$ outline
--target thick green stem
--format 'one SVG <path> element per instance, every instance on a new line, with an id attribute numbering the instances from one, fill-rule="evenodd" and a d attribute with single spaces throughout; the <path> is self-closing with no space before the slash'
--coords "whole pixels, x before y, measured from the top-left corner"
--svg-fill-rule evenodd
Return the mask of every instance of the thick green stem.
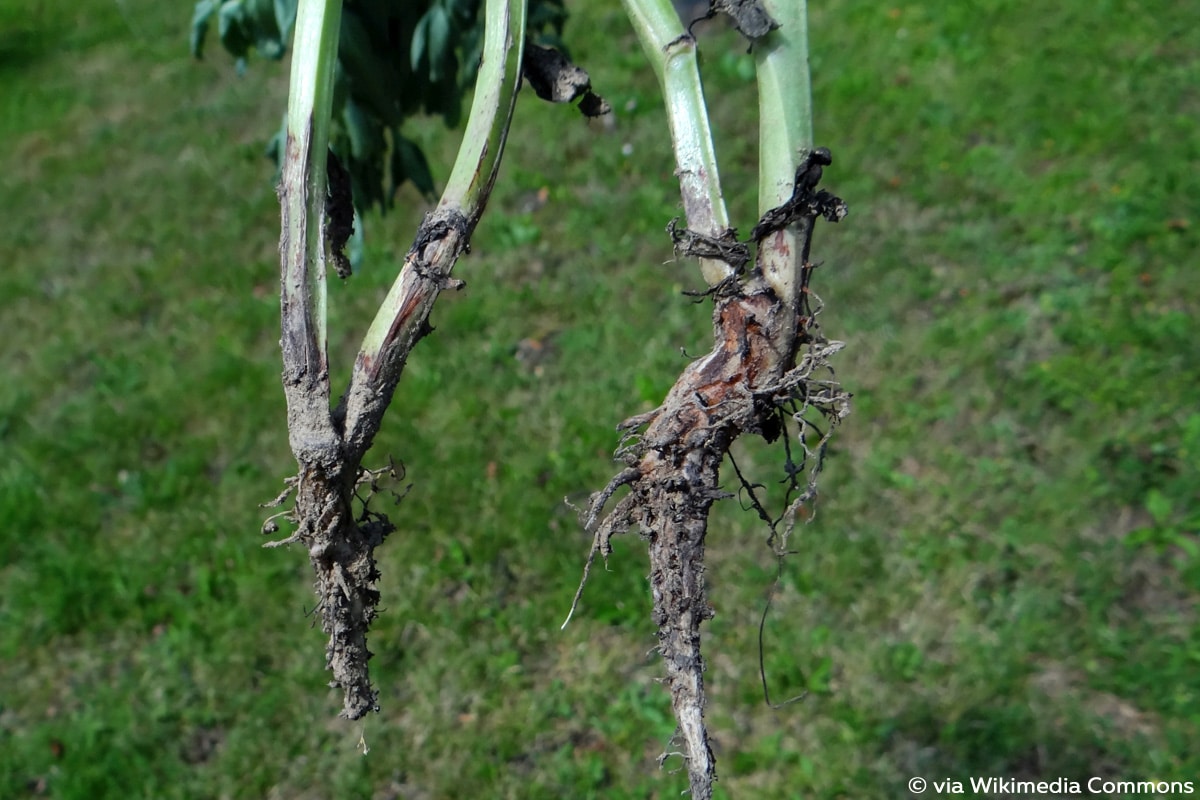
<path id="1" fill-rule="evenodd" d="M 707 236 L 720 237 L 730 226 L 722 192 L 703 91 L 697 64 L 695 40 L 683 27 L 670 0 L 623 0 L 623 4 L 658 78 L 664 94 L 688 229 Z M 722 260 L 701 259 L 703 277 L 711 285 L 717 285 L 733 274 L 733 269 Z"/>
<path id="2" fill-rule="evenodd" d="M 499 165 L 517 92 L 520 86 L 519 73 L 524 40 L 525 3 L 518 0 L 489 0 L 486 6 L 485 45 L 469 121 L 454 167 L 438 206 L 439 211 L 453 210 L 461 214 L 469 226 L 465 233 L 468 237 L 478 220 L 493 184 Z M 407 262 L 373 321 L 359 352 L 373 360 L 390 340 L 389 335 L 404 310 L 405 290 L 405 273 L 411 270 Z"/>
<path id="3" fill-rule="evenodd" d="M 758 78 L 760 126 L 759 213 L 763 214 L 787 201 L 793 192 L 795 171 L 813 149 L 812 103 L 808 57 L 806 0 L 761 0 L 765 9 L 780 26 L 755 42 L 754 49 Z M 798 306 L 804 243 L 811 234 L 812 220 L 799 222 L 770 235 L 761 243 L 758 263 L 768 284 L 795 312 Z"/>
<path id="4" fill-rule="evenodd" d="M 461 146 L 449 179 L 440 199 L 439 208 L 456 208 L 470 223 L 471 231 L 480 217 L 497 175 L 516 99 L 521 83 L 519 72 L 523 55 L 526 3 L 513 0 L 489 1 L 486 5 L 486 23 L 485 46 L 470 115 Z"/>

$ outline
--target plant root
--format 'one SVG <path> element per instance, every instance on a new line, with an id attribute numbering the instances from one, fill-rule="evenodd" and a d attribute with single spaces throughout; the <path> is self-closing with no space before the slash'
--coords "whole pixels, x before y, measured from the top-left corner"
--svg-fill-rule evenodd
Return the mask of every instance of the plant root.
<path id="1" fill-rule="evenodd" d="M 753 494 L 753 486 L 737 473 L 761 517 L 769 524 L 776 555 L 782 558 L 795 521 L 816 496 L 816 483 L 829 433 L 812 442 L 808 412 L 815 408 L 833 425 L 849 413 L 849 397 L 833 379 L 828 359 L 844 345 L 822 338 L 816 321 L 821 301 L 807 288 L 814 266 L 807 261 L 812 225 L 818 215 L 835 222 L 846 216 L 845 203 L 827 192 L 814 190 L 823 166 L 830 162 L 828 150 L 817 149 L 797 170 L 792 198 L 766 213 L 749 239 L 758 245 L 770 232 L 800 222 L 805 233 L 801 258 L 799 304 L 794 308 L 766 284 L 758 265 L 743 285 L 735 282 L 744 266 L 746 250 L 731 229 L 714 238 L 669 226 L 677 253 L 726 259 L 736 279 L 714 291 L 714 347 L 708 354 L 689 363 L 657 410 L 620 424 L 623 437 L 616 454 L 627 466 L 590 500 L 582 521 L 594 540 L 571 610 L 573 614 L 597 553 L 608 559 L 612 538 L 635 527 L 648 542 L 653 618 L 678 726 L 677 735 L 687 767 L 692 799 L 710 800 L 716 778 L 715 763 L 704 721 L 705 698 L 700 626 L 715 613 L 706 596 L 704 554 L 709 510 L 716 500 L 734 496 L 720 488 L 719 469 L 737 436 L 757 433 L 769 442 L 784 439 L 790 503 L 778 520 L 773 520 Z M 793 463 L 789 413 L 803 457 L 799 465 Z M 630 490 L 606 515 L 603 508 L 624 485 Z M 808 468 L 808 483 L 801 488 L 798 477 Z"/>
<path id="2" fill-rule="evenodd" d="M 378 692 L 372 688 L 367 663 L 372 656 L 365 638 L 375 615 L 380 595 L 374 586 L 380 576 L 372 553 L 395 528 L 383 514 L 370 510 L 369 499 L 378 489 L 377 479 L 385 472 L 399 478 L 394 466 L 389 469 L 375 471 L 360 469 L 355 480 L 345 481 L 335 472 L 311 468 L 288 481 L 288 489 L 273 502 L 278 506 L 294 490 L 296 494 L 295 506 L 283 516 L 298 524 L 295 532 L 286 539 L 267 543 L 269 548 L 298 542 L 306 547 L 316 578 L 315 585 L 322 630 L 329 638 L 326 650 L 326 666 L 334 674 L 329 686 L 344 689 L 342 717 L 356 720 L 378 709 Z M 371 493 L 360 499 L 363 511 L 356 517 L 352 510 L 358 487 L 368 485 Z"/>
<path id="3" fill-rule="evenodd" d="M 709 509 L 716 500 L 733 496 L 719 487 L 719 468 L 734 439 L 742 433 L 761 433 L 774 417 L 774 406 L 763 402 L 762 396 L 790 390 L 785 378 L 786 355 L 772 345 L 782 333 L 777 328 L 791 317 L 768 289 L 718 300 L 715 312 L 717 345 L 710 353 L 688 365 L 659 410 L 636 421 L 647 425 L 636 444 L 623 443 L 622 450 L 629 466 L 592 497 L 583 521 L 594 536 L 588 567 L 598 553 L 609 556 L 612 537 L 636 527 L 648 541 L 654 622 L 658 630 L 658 651 L 663 657 L 694 799 L 710 798 L 716 769 L 703 718 L 705 702 L 700 625 L 715 613 L 705 597 L 704 551 Z M 622 485 L 631 491 L 602 517 L 604 507 Z"/>

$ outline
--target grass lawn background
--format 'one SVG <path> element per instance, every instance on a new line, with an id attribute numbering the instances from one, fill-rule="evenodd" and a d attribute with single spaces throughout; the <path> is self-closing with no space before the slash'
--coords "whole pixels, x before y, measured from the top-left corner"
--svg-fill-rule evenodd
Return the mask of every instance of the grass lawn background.
<path id="1" fill-rule="evenodd" d="M 434 334 L 416 349 L 374 452 L 404 461 L 413 488 L 392 516 L 400 528 L 380 551 L 384 610 L 371 641 L 383 712 L 359 724 L 336 719 L 341 694 L 325 688 L 322 636 L 305 616 L 314 601 L 305 554 L 260 549 L 261 508 L 290 472 L 278 354 L 277 205 L 262 148 L 284 111 L 286 66 L 255 61 L 242 78 L 216 46 L 200 64 L 186 57 L 190 4 L 0 0 L 0 252 L 0 582 L 0 797 L 668 798 L 680 794 L 686 775 L 654 766 L 674 728 L 655 657 L 642 543 L 630 535 L 591 582 L 571 627 L 559 631 L 590 542 L 562 497 L 583 498 L 611 475 L 616 423 L 659 402 L 689 354 L 707 350 L 709 312 L 679 294 L 701 286 L 694 264 L 672 262 L 665 223 L 680 212 L 658 89 L 617 4 L 575 3 L 565 38 L 617 112 L 613 131 L 523 94 L 495 198 L 458 273 L 469 288 L 438 303 Z M 856 407 L 833 446 L 817 520 L 799 532 L 766 628 L 766 671 L 777 698 L 808 688 L 808 700 L 777 711 L 763 705 L 759 680 L 756 623 L 776 570 L 760 522 L 730 501 L 714 514 L 709 541 L 714 620 L 705 630 L 720 797 L 905 797 L 907 778 L 1197 780 L 1200 775 L 1200 421 L 1195 262 L 1200 243 L 1200 41 L 1188 3 L 1064 2 L 1034 11 L 1003 3 L 885 5 L 847 0 L 813 5 L 811 20 L 817 139 L 835 152 L 825 183 L 850 202 L 851 217 L 817 232 L 825 332 L 849 343 L 837 365 Z M 743 231 L 755 222 L 755 117 L 751 61 L 742 44 L 720 30 L 702 38 L 703 64 L 729 205 Z M 426 206 L 409 189 L 389 217 L 367 219 L 367 264 L 349 283 L 331 286 L 331 348 L 338 384 Z M 458 136 L 427 120 L 411 126 L 444 179 Z M 766 483 L 781 473 L 781 454 L 746 441 L 738 462 Z"/>

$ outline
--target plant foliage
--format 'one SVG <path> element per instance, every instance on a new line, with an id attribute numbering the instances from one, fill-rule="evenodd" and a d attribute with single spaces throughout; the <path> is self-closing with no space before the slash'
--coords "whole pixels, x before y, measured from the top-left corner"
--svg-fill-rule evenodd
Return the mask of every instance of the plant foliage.
<path id="1" fill-rule="evenodd" d="M 440 115 L 450 128 L 459 124 L 463 98 L 474 82 L 483 40 L 482 0 L 346 0 L 342 15 L 330 146 L 350 175 L 355 206 L 361 213 L 374 206 L 386 212 L 397 189 L 408 180 L 427 197 L 435 192 L 433 173 L 421 148 L 402 132 L 405 120 L 419 114 Z M 298 0 L 199 0 L 192 19 L 190 45 L 193 56 L 202 58 L 209 29 L 216 23 L 219 40 L 243 70 L 252 50 L 269 59 L 280 60 L 288 51 Z M 566 16 L 562 0 L 531 0 L 528 13 L 528 29 L 534 40 L 557 45 Z M 268 144 L 268 153 L 279 165 L 285 139 L 282 126 Z"/>

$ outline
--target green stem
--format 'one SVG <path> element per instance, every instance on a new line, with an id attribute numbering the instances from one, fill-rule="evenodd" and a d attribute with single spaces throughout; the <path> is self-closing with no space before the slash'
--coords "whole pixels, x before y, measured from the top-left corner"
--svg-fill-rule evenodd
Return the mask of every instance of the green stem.
<path id="1" fill-rule="evenodd" d="M 467 222 L 466 237 L 473 231 L 489 195 L 499 166 L 520 81 L 519 74 L 524 41 L 525 3 L 520 0 L 488 0 L 485 12 L 485 44 L 469 120 L 456 161 L 438 206 L 439 211 L 453 210 L 461 213 Z M 409 292 L 404 274 L 412 270 L 407 261 L 370 327 L 360 348 L 360 355 L 373 361 L 393 338 L 396 323 L 405 308 Z"/>
<path id="2" fill-rule="evenodd" d="M 428 331 L 427 318 L 440 291 L 455 284 L 449 277 L 458 257 L 464 250 L 485 207 L 499 167 L 520 81 L 525 25 L 525 0 L 487 0 L 483 57 L 466 132 L 451 176 L 436 210 L 425 219 L 399 273 L 364 338 L 353 369 L 350 386 L 335 415 L 342 424 L 344 440 L 351 453 L 364 454 L 374 437 L 413 345 Z"/>
<path id="3" fill-rule="evenodd" d="M 469 221 L 472 230 L 480 217 L 497 175 L 516 99 L 521 83 L 519 72 L 523 55 L 526 3 L 513 0 L 488 0 L 485 10 L 485 46 L 469 119 L 455 163 L 439 202 L 439 208 L 456 207 Z"/>
<path id="4" fill-rule="evenodd" d="M 806 0 L 761 0 L 765 10 L 779 23 L 779 27 L 757 41 L 754 46 L 758 80 L 760 115 L 759 213 L 763 214 L 787 201 L 792 194 L 795 170 L 813 148 L 812 106 L 807 35 Z M 761 245 L 758 263 L 768 284 L 794 311 L 797 307 L 804 240 L 812 233 L 810 223 L 794 225 L 767 237 Z"/>
<path id="5" fill-rule="evenodd" d="M 670 0 L 623 0 L 623 4 L 657 76 L 664 95 L 688 228 L 703 235 L 719 237 L 730 227 L 722 193 L 705 100 L 697 64 L 695 40 L 684 29 Z M 733 274 L 732 268 L 724 262 L 713 259 L 701 259 L 701 267 L 705 280 L 711 285 L 717 285 Z"/>

